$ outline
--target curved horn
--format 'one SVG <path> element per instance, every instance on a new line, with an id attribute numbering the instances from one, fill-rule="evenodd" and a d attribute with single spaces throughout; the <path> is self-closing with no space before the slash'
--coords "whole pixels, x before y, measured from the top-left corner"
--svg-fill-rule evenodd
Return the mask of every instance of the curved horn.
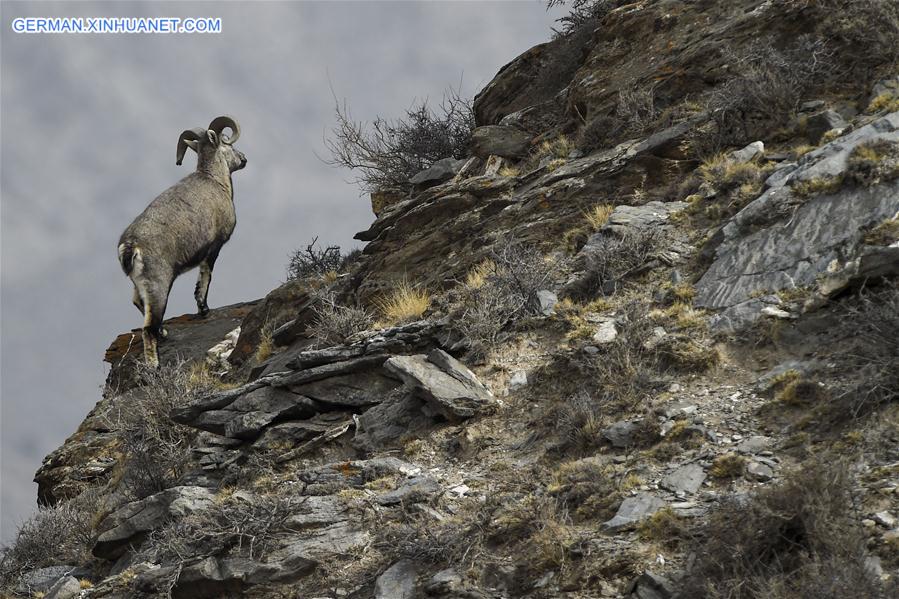
<path id="1" fill-rule="evenodd" d="M 180 135 L 177 147 L 176 160 L 176 165 L 181 165 L 188 146 L 188 141 L 198 141 L 205 134 L 205 130 L 201 128 L 194 128 L 183 131 Z"/>
<path id="2" fill-rule="evenodd" d="M 232 146 L 238 139 L 240 135 L 240 128 L 236 121 L 233 117 L 225 115 L 214 118 L 207 129 L 213 130 L 221 137 L 222 130 L 226 128 L 231 129 L 231 135 L 227 138 L 222 138 L 222 142 Z"/>

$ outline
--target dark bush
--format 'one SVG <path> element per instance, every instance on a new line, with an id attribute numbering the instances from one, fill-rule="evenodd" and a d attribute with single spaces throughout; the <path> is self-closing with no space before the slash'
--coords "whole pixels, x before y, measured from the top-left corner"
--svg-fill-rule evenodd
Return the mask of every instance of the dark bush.
<path id="1" fill-rule="evenodd" d="M 707 103 L 714 127 L 714 135 L 704 130 L 701 134 L 704 140 L 693 139 L 698 153 L 713 153 L 732 146 L 763 138 L 777 128 L 782 127 L 793 114 L 807 91 L 821 74 L 832 68 L 831 59 L 832 51 L 823 40 L 806 35 L 798 38 L 795 44 L 783 50 L 776 48 L 773 39 L 763 39 L 738 52 L 731 52 L 728 58 L 735 75 L 707 95 Z"/>
<path id="2" fill-rule="evenodd" d="M 316 237 L 303 249 L 294 251 L 287 266 L 288 280 L 299 280 L 311 278 L 324 278 L 345 271 L 359 255 L 359 250 L 354 249 L 349 254 L 343 255 L 340 246 L 333 245 L 322 248 L 318 243 L 318 237 Z"/>
<path id="3" fill-rule="evenodd" d="M 877 598 L 888 596 L 866 567 L 864 539 L 858 526 L 851 495 L 851 481 L 846 464 L 834 459 L 829 464 L 824 459 L 805 465 L 778 485 L 763 489 L 746 498 L 735 498 L 723 504 L 697 532 L 694 548 L 698 561 L 686 578 L 683 596 L 701 599 L 782 599 L 862 597 Z"/>
<path id="4" fill-rule="evenodd" d="M 42 507 L 22 524 L 12 544 L 0 550 L 0 593 L 11 588 L 24 573 L 35 569 L 59 564 L 82 565 L 90 561 L 94 537 L 93 523 L 96 515 L 102 508 L 98 492 L 94 489 L 89 489 L 72 499 L 60 502 L 51 507 Z"/>
<path id="5" fill-rule="evenodd" d="M 596 294 L 611 295 L 617 291 L 626 277 L 641 273 L 665 248 L 668 236 L 657 230 L 628 232 L 623 235 L 602 235 L 587 249 L 582 250 L 585 274 L 573 288 L 568 290 L 570 295 L 583 298 L 592 297 Z"/>
<path id="6" fill-rule="evenodd" d="M 405 116 L 393 121 L 378 117 L 370 125 L 352 120 L 346 104 L 336 103 L 335 110 L 337 123 L 325 145 L 332 157 L 325 162 L 331 165 L 348 168 L 359 173 L 355 181 L 366 193 L 381 188 L 406 186 L 410 177 L 443 158 L 450 157 L 460 159 L 468 156 L 471 134 L 475 124 L 471 101 L 460 96 L 459 90 L 448 90 L 437 109 L 431 108 L 426 99 L 406 110 Z"/>
<path id="7" fill-rule="evenodd" d="M 858 301 L 846 301 L 841 307 L 844 329 L 852 335 L 844 357 L 846 378 L 850 381 L 824 408 L 830 422 L 835 423 L 856 419 L 872 413 L 889 403 L 899 401 L 899 283 L 888 282 L 878 287 L 862 289 Z"/>

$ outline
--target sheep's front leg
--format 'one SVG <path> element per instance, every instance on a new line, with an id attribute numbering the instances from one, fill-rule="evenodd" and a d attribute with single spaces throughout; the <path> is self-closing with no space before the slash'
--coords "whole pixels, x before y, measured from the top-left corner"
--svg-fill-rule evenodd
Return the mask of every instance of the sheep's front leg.
<path id="1" fill-rule="evenodd" d="M 213 269 L 217 255 L 216 251 L 200 264 L 198 278 L 195 290 L 195 298 L 200 316 L 207 316 L 209 309 L 207 302 L 209 287 Z"/>

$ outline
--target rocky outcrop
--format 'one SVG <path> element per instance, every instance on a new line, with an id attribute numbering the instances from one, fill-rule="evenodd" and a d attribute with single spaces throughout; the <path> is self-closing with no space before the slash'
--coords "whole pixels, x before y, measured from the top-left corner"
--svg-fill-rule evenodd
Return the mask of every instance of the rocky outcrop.
<path id="1" fill-rule="evenodd" d="M 515 128 L 500 126 L 483 126 L 475 129 L 472 133 L 472 151 L 474 155 L 486 160 L 492 155 L 496 155 L 506 158 L 521 158 L 527 155 L 530 149 L 531 136 Z"/>
<path id="2" fill-rule="evenodd" d="M 879 257 L 891 251 L 864 247 L 863 237 L 866 230 L 899 213 L 899 183 L 890 180 L 870 187 L 848 182 L 848 158 L 857 145 L 878 140 L 899 141 L 899 113 L 893 113 L 840 137 L 803 157 L 798 165 L 786 165 L 768 178 L 766 191 L 737 214 L 722 228 L 712 264 L 696 284 L 698 305 L 713 308 L 728 308 L 731 320 L 747 324 L 747 318 L 737 316 L 739 310 L 748 311 L 748 321 L 762 309 L 766 299 L 757 297 L 782 290 L 811 286 L 849 266 L 861 270 L 860 276 L 896 273 L 895 262 Z M 836 181 L 847 179 L 837 190 L 805 198 L 795 190 L 810 181 Z M 828 288 L 830 294 L 837 289 Z"/>

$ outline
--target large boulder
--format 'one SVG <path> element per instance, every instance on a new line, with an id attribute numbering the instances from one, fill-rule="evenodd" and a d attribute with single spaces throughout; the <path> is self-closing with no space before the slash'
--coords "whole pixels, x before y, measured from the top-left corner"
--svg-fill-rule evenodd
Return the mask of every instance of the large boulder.
<path id="1" fill-rule="evenodd" d="M 418 188 L 422 189 L 436 185 L 452 179 L 466 163 L 466 160 L 459 160 L 451 158 L 445 158 L 437 161 L 429 167 L 419 172 L 410 178 L 409 182 Z"/>
<path id="2" fill-rule="evenodd" d="M 806 155 L 794 171 L 778 171 L 768 179 L 767 190 L 732 218 L 721 231 L 712 264 L 696 284 L 696 305 L 709 308 L 729 308 L 777 290 L 815 285 L 820 277 L 840 270 L 867 254 L 863 241 L 865 230 L 899 213 L 899 180 L 885 181 L 871 187 L 845 183 L 835 191 L 807 198 L 796 192 L 797 186 L 810 181 L 830 181 L 845 177 L 851 152 L 858 144 L 880 140 L 899 142 L 899 112 L 888 115 L 839 138 Z M 891 260 L 879 261 L 871 257 L 866 271 L 889 271 Z"/>
<path id="3" fill-rule="evenodd" d="M 492 407 L 494 402 L 492 393 L 482 385 L 475 375 L 459 361 L 441 350 L 437 349 L 427 355 L 397 356 L 389 359 L 385 364 L 387 370 L 399 377 L 413 393 L 427 402 L 440 414 L 452 421 L 471 417 Z"/>

